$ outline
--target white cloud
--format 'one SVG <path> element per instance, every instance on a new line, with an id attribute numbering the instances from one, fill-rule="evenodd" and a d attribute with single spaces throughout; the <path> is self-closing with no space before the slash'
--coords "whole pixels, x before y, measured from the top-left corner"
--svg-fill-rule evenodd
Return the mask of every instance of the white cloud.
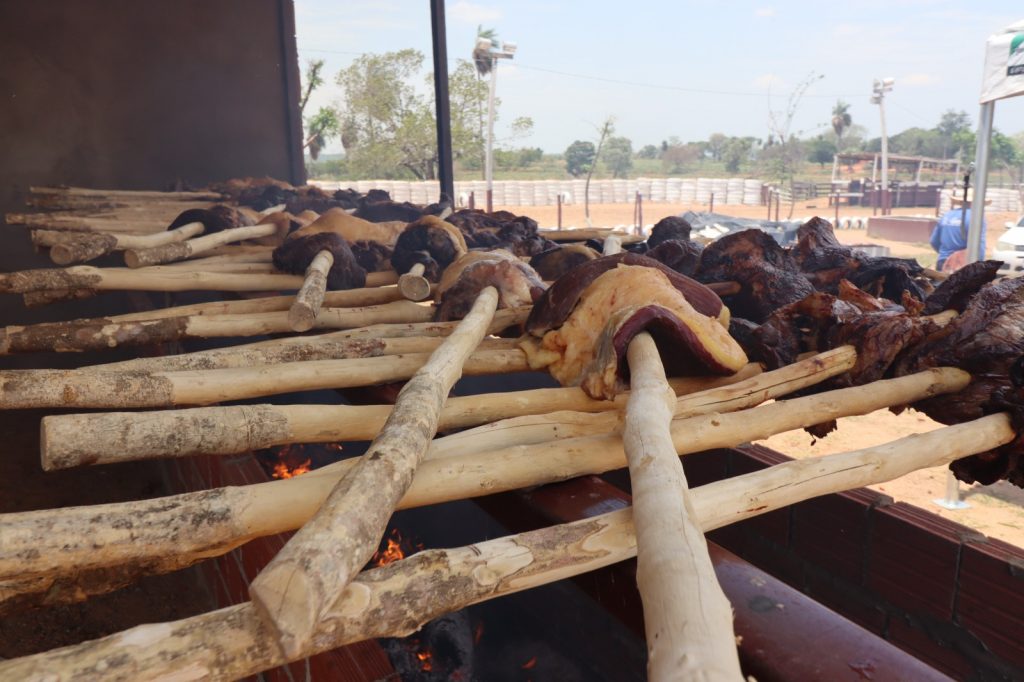
<path id="1" fill-rule="evenodd" d="M 502 12 L 499 8 L 475 3 L 464 0 L 460 0 L 449 8 L 448 13 L 454 20 L 472 25 L 479 25 L 491 23 L 498 21 L 502 16 Z"/>
<path id="2" fill-rule="evenodd" d="M 924 73 L 918 72 L 905 75 L 897 79 L 897 84 L 912 87 L 916 87 L 933 85 L 940 82 L 939 78 L 933 74 L 929 73 Z"/>
<path id="3" fill-rule="evenodd" d="M 754 10 L 755 16 L 760 17 L 772 17 L 776 15 L 776 10 L 772 7 L 760 7 Z"/>

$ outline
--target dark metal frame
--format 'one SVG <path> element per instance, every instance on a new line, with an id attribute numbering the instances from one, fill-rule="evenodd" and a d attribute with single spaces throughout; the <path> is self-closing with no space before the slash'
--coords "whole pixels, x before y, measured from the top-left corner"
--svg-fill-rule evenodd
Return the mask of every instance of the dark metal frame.
<path id="1" fill-rule="evenodd" d="M 444 0 L 430 0 L 432 33 L 434 78 L 436 113 L 438 173 L 440 183 L 440 201 L 454 200 L 454 183 L 452 153 L 450 119 L 450 112 Z"/>

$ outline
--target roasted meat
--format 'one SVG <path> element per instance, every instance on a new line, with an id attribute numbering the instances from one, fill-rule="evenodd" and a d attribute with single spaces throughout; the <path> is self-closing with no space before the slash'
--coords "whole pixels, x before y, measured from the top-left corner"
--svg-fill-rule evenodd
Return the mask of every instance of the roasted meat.
<path id="1" fill-rule="evenodd" d="M 488 286 L 494 286 L 499 292 L 499 308 L 506 308 L 530 305 L 540 297 L 546 287 L 535 271 L 512 254 L 501 250 L 486 252 L 470 252 L 463 255 L 446 269 L 435 294 L 437 305 L 435 319 L 441 321 L 462 319 L 472 307 L 480 291 Z"/>
<path id="2" fill-rule="evenodd" d="M 530 261 L 531 266 L 544 281 L 555 281 L 576 267 L 591 260 L 598 258 L 600 254 L 592 249 L 582 244 L 567 244 L 556 246 L 533 256 Z"/>
<path id="3" fill-rule="evenodd" d="M 237 209 L 226 205 L 215 205 L 208 209 L 189 209 L 179 214 L 168 226 L 168 230 L 174 229 L 193 222 L 201 222 L 204 227 L 204 234 L 209 234 L 236 227 L 247 226 L 256 224 L 251 218 Z"/>
<path id="4" fill-rule="evenodd" d="M 726 235 L 706 247 L 702 253 L 696 279 L 705 283 L 734 281 L 740 283 L 740 292 L 724 299 L 732 313 L 745 319 L 760 323 L 782 307 L 801 300 L 814 292 L 814 287 L 799 269 L 796 260 L 768 234 L 760 229 L 751 229 Z"/>
<path id="5" fill-rule="evenodd" d="M 692 229 L 690 223 L 683 218 L 678 216 L 670 216 L 664 218 L 654 225 L 647 241 L 648 249 L 652 249 L 664 242 L 671 240 L 676 240 L 685 242 L 689 242 Z"/>
<path id="6" fill-rule="evenodd" d="M 405 223 L 373 223 L 351 215 L 341 208 L 331 208 L 322 214 L 313 222 L 295 231 L 292 236 L 305 236 L 319 232 L 332 232 L 344 238 L 345 242 L 352 243 L 363 241 L 372 241 L 386 246 L 393 247 L 399 236 L 406 227 Z"/>
<path id="7" fill-rule="evenodd" d="M 694 242 L 671 239 L 660 242 L 657 246 L 646 251 L 644 255 L 660 262 L 679 273 L 691 277 L 695 275 L 700 265 L 702 247 Z"/>
<path id="8" fill-rule="evenodd" d="M 322 232 L 303 236 L 290 238 L 273 251 L 273 261 L 277 269 L 295 274 L 303 274 L 317 254 L 324 250 L 330 251 L 334 259 L 332 266 L 328 273 L 327 288 L 332 290 L 358 288 L 365 285 L 367 271 L 360 266 L 346 241 L 336 233 Z"/>
<path id="9" fill-rule="evenodd" d="M 435 216 L 427 215 L 406 227 L 396 241 L 391 258 L 392 265 L 397 272 L 406 273 L 416 264 L 422 264 L 424 268 L 423 276 L 433 282 L 438 282 L 445 269 L 467 251 L 466 243 L 461 232 L 453 225 Z"/>
<path id="10" fill-rule="evenodd" d="M 537 222 L 525 216 L 517 216 L 507 211 L 497 211 L 490 213 L 474 209 L 464 209 L 452 214 L 447 220 L 458 227 L 462 232 L 469 248 L 474 249 L 501 248 L 520 256 L 534 256 L 552 247 L 555 244 L 539 236 Z"/>
<path id="11" fill-rule="evenodd" d="M 612 268 L 591 267 L 611 257 L 584 264 L 555 284 L 548 293 L 568 279 L 570 283 L 554 296 L 544 296 L 535 306 L 530 331 L 538 340 L 525 340 L 523 346 L 535 368 L 545 367 L 564 385 L 580 385 L 589 396 L 609 399 L 620 391 L 629 374 L 624 358 L 629 342 L 641 331 L 649 331 L 657 342 L 668 372 L 693 374 L 731 374 L 747 364 L 746 356 L 727 331 L 727 311 L 723 308 L 708 310 L 707 302 L 715 297 L 713 293 L 690 279 L 680 287 L 676 282 L 687 279 L 661 268 L 625 264 L 624 258 L 612 263 Z M 590 270 L 594 277 L 576 276 L 580 270 Z M 558 322 L 553 329 L 538 321 Z M 627 254 L 637 260 L 644 257 Z"/>

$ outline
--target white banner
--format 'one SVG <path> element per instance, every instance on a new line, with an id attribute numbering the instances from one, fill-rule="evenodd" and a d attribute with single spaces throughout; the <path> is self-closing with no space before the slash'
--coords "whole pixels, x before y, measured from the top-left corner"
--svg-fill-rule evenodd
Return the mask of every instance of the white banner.
<path id="1" fill-rule="evenodd" d="M 1024 94 L 1024 20 L 1011 25 L 999 33 L 989 37 L 986 44 L 986 53 L 981 96 L 980 100 L 982 104 L 996 100 Z"/>

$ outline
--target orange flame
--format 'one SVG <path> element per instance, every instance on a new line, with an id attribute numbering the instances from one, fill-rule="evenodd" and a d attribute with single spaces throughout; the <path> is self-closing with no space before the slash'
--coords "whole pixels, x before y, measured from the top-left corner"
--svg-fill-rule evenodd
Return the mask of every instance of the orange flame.
<path id="1" fill-rule="evenodd" d="M 274 464 L 274 469 L 272 475 L 274 479 L 286 479 L 302 475 L 309 472 L 311 467 L 311 459 L 307 458 L 300 464 L 292 468 L 284 461 L 280 461 Z"/>
<path id="2" fill-rule="evenodd" d="M 402 559 L 409 554 L 424 549 L 423 543 L 413 543 L 404 538 L 401 533 L 397 528 L 393 528 L 386 540 L 385 546 L 377 551 L 370 560 L 369 565 L 376 567 L 383 566 Z"/>
<path id="3" fill-rule="evenodd" d="M 415 653 L 420 663 L 421 670 L 425 672 L 430 672 L 433 668 L 432 652 L 429 649 Z"/>

